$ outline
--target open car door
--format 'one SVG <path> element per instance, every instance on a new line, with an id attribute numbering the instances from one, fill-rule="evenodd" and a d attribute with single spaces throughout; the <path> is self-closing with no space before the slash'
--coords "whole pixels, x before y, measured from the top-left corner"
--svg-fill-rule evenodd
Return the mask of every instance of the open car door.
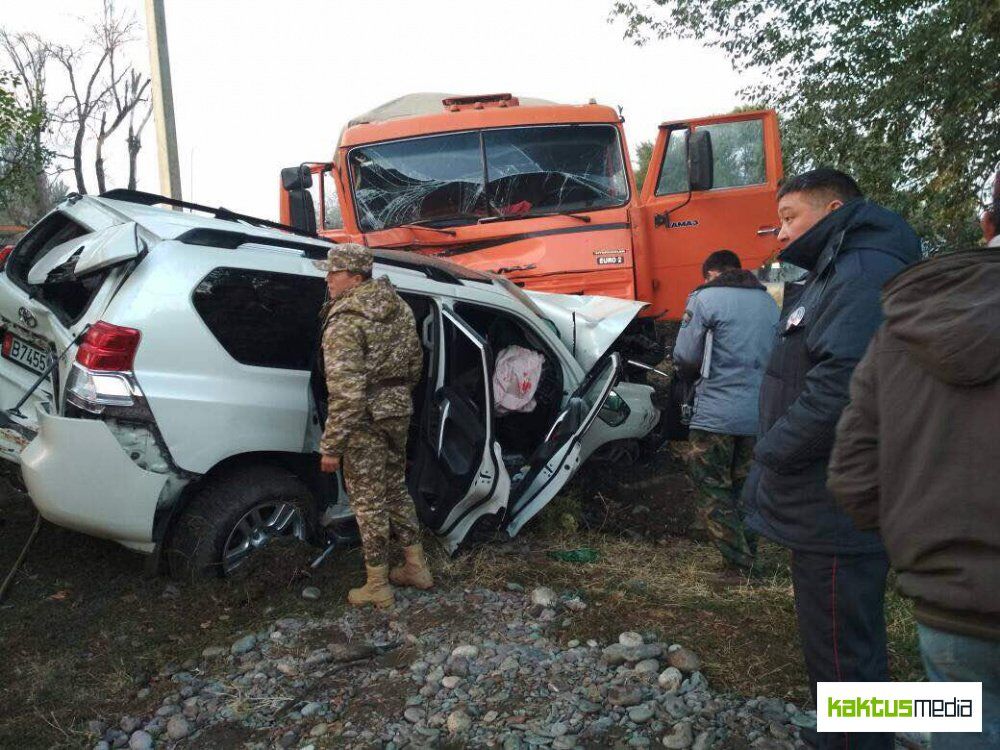
<path id="1" fill-rule="evenodd" d="M 499 520 L 506 509 L 509 497 L 510 480 L 502 460 L 501 448 L 494 438 L 492 380 L 492 354 L 487 343 L 454 312 L 439 307 L 437 331 L 425 330 L 425 339 L 434 339 L 431 349 L 435 359 L 428 378 L 428 396 L 423 406 L 414 463 L 409 473 L 409 483 L 420 520 L 440 536 L 449 552 L 454 552 L 479 519 L 492 515 Z"/>
<path id="2" fill-rule="evenodd" d="M 582 439 L 596 419 L 621 375 L 621 361 L 619 353 L 613 353 L 598 362 L 589 372 L 579 387 L 570 397 L 565 408 L 558 416 L 542 444 L 531 458 L 527 471 L 516 479 L 511 498 L 511 510 L 507 527 L 508 532 L 512 537 L 556 495 L 576 472 L 581 463 Z"/>
<path id="3" fill-rule="evenodd" d="M 782 173 L 780 142 L 776 112 L 765 110 L 661 123 L 640 198 L 639 221 L 644 238 L 652 282 L 653 310 L 671 319 L 680 319 L 689 293 L 703 282 L 700 266 L 711 252 L 727 248 L 739 254 L 745 269 L 756 269 L 778 251 L 776 194 Z"/>

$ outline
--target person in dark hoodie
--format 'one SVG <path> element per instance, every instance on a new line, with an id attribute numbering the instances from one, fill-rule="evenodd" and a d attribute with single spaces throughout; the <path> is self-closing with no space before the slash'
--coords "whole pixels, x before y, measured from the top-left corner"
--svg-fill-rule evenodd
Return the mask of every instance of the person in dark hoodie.
<path id="1" fill-rule="evenodd" d="M 816 169 L 785 181 L 778 192 L 779 240 L 788 243 L 778 259 L 807 270 L 803 282 L 787 285 L 774 348 L 763 378 L 760 396 L 760 421 L 753 462 L 744 493 L 748 528 L 792 550 L 791 569 L 799 633 L 814 698 L 817 682 L 888 680 L 884 601 L 888 561 L 876 531 L 858 529 L 826 489 L 827 469 L 838 419 L 847 403 L 850 377 L 882 319 L 879 293 L 884 283 L 920 257 L 920 242 L 903 218 L 867 200 L 851 177 L 834 169 Z M 893 734 L 803 734 L 821 748 L 892 749 Z"/>
<path id="2" fill-rule="evenodd" d="M 942 255 L 905 270 L 886 287 L 883 297 L 885 320 L 851 381 L 851 401 L 840 420 L 827 484 L 857 528 L 880 532 L 903 593 L 915 600 L 921 652 L 929 679 L 937 681 L 983 682 L 983 734 L 940 733 L 933 736 L 933 750 L 1000 748 L 1000 491 L 1000 250 L 993 236 L 987 248 Z M 1000 218 L 1000 182 L 990 211 Z"/>
<path id="3" fill-rule="evenodd" d="M 779 309 L 752 272 L 742 269 L 739 257 L 728 249 L 712 252 L 701 267 L 705 282 L 690 294 L 673 353 L 674 364 L 687 379 L 697 382 L 688 440 L 680 449 L 695 490 L 701 522 L 727 563 L 745 572 L 751 572 L 755 560 L 756 538 L 745 531 L 738 501 L 748 472 L 758 417 L 758 395 L 763 372 L 772 344 Z"/>

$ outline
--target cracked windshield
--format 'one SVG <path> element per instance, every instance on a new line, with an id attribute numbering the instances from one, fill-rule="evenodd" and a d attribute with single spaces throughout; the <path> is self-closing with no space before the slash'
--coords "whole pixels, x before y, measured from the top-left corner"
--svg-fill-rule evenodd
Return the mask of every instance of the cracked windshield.
<path id="1" fill-rule="evenodd" d="M 415 223 L 433 225 L 473 223 L 483 219 L 502 220 L 556 213 L 578 212 L 623 205 L 629 197 L 617 129 L 607 126 L 572 125 L 498 129 L 410 139 L 356 148 L 350 154 L 351 175 L 361 230 L 371 231 Z"/>

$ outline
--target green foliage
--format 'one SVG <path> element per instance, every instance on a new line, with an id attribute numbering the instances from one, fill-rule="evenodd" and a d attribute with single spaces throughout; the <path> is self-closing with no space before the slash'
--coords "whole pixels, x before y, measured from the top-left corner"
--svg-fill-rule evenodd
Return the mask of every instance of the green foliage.
<path id="1" fill-rule="evenodd" d="M 762 125 L 759 120 L 746 121 L 708 125 L 698 128 L 710 132 L 713 150 L 713 183 L 716 188 L 724 188 L 764 183 L 766 178 L 764 158 Z M 658 180 L 657 194 L 662 195 L 687 192 L 689 186 L 687 168 L 686 130 L 680 129 L 670 133 L 660 175 L 653 176 Z M 653 147 L 652 142 L 641 142 L 637 151 L 639 161 L 636 176 L 640 186 L 646 177 Z"/>
<path id="2" fill-rule="evenodd" d="M 626 20 L 626 37 L 642 44 L 649 36 L 694 38 L 721 49 L 756 82 L 742 92 L 747 101 L 762 102 L 778 109 L 782 119 L 782 139 L 787 171 L 796 172 L 820 165 L 835 166 L 854 175 L 872 198 L 904 214 L 932 247 L 964 245 L 976 241 L 976 201 L 990 175 L 1000 164 L 1000 5 L 992 0 L 621 0 L 613 3 L 612 15 Z"/>
<path id="3" fill-rule="evenodd" d="M 18 221 L 23 220 L 13 208 L 24 202 L 24 198 L 38 189 L 45 181 L 42 173 L 51 155 L 41 144 L 40 135 L 45 125 L 45 112 L 25 108 L 18 100 L 16 89 L 18 81 L 5 72 L 0 71 L 0 214 L 6 216 L 5 221 Z"/>
<path id="4" fill-rule="evenodd" d="M 635 177 L 638 189 L 641 190 L 644 184 L 648 171 L 654 145 L 653 141 L 643 141 L 638 144 L 636 151 Z"/>

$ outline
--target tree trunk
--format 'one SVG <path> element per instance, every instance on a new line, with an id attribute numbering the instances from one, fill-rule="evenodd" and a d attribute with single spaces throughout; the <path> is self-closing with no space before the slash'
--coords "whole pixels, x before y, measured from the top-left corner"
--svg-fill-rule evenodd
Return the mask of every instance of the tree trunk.
<path id="1" fill-rule="evenodd" d="M 86 119 L 81 119 L 78 123 L 77 131 L 74 139 L 73 162 L 73 169 L 77 187 L 77 192 L 81 195 L 87 194 L 83 165 L 83 154 L 84 142 L 86 131 Z"/>
<path id="2" fill-rule="evenodd" d="M 100 130 L 95 145 L 95 169 L 98 186 L 98 193 L 103 194 L 106 190 L 106 177 L 104 168 L 103 151 L 103 146 L 108 134 L 105 129 L 106 123 L 106 114 L 102 114 Z"/>
<path id="3" fill-rule="evenodd" d="M 127 139 L 127 144 L 129 163 L 128 190 L 136 190 L 137 178 L 137 157 L 141 147 L 141 141 L 139 133 L 133 134 L 130 127 L 130 132 Z"/>

